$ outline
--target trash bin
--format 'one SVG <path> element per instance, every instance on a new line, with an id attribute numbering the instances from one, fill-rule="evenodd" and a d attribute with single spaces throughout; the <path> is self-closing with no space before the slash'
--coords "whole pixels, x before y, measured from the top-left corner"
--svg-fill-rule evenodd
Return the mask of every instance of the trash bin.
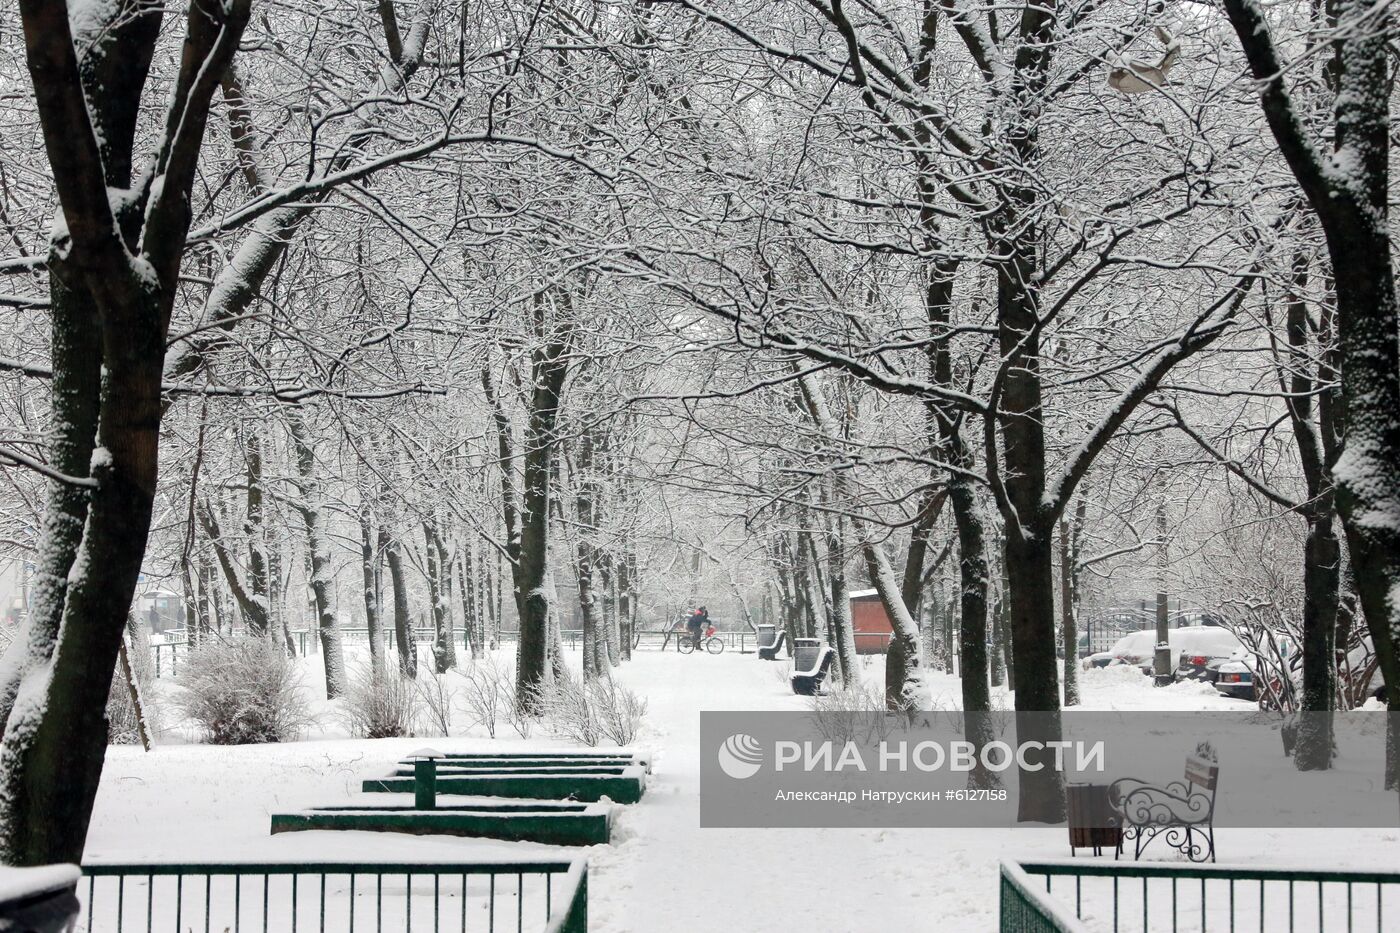
<path id="1" fill-rule="evenodd" d="M 1077 848 L 1092 848 L 1095 855 L 1100 855 L 1105 846 L 1116 851 L 1121 842 L 1121 832 L 1109 796 L 1109 784 L 1070 782 L 1067 786 L 1068 824 L 1072 856 Z"/>

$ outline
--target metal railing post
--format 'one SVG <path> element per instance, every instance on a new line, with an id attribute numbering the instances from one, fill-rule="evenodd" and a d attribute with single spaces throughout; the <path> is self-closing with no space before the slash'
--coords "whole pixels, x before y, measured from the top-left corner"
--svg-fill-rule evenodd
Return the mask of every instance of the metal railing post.
<path id="1" fill-rule="evenodd" d="M 436 808 L 437 780 L 437 759 L 425 757 L 416 759 L 414 769 L 415 807 L 420 810 L 431 810 Z"/>

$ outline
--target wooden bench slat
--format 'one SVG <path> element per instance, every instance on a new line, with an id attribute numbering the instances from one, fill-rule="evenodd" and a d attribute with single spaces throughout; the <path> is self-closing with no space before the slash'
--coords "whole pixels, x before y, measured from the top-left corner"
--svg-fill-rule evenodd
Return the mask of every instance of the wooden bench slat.
<path id="1" fill-rule="evenodd" d="M 1187 781 L 1212 791 L 1214 790 L 1218 779 L 1219 767 L 1208 760 L 1197 756 L 1189 756 L 1186 762 L 1185 777 Z"/>

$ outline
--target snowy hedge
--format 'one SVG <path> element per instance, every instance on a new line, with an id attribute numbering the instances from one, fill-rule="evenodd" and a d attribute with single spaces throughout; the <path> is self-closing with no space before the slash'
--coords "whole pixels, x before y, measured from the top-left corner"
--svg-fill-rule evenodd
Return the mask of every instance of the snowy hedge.
<path id="1" fill-rule="evenodd" d="M 182 711 L 201 728 L 208 743 L 225 745 L 279 742 L 297 739 L 311 721 L 294 662 L 279 645 L 267 638 L 245 637 L 211 642 L 192 651 L 180 683 L 185 689 L 178 702 Z"/>

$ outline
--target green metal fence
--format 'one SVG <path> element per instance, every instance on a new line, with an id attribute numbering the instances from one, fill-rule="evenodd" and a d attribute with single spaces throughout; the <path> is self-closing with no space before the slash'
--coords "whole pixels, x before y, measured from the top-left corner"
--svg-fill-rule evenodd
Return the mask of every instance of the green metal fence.
<path id="1" fill-rule="evenodd" d="M 468 933 L 584 933 L 587 928 L 587 867 L 584 859 L 487 863 L 204 863 L 198 864 L 98 863 L 83 866 L 85 880 L 78 885 L 82 909 L 76 930 L 91 933 L 225 933 L 299 933 L 371 933 Z"/>
<path id="2" fill-rule="evenodd" d="M 1000 908 L 1002 933 L 1075 933 L 1092 930 L 1134 931 L 1311 931 L 1386 931 L 1386 917 L 1400 918 L 1400 872 L 1367 872 L 1172 863 L 1112 862 L 1063 860 L 1002 862 Z"/>

